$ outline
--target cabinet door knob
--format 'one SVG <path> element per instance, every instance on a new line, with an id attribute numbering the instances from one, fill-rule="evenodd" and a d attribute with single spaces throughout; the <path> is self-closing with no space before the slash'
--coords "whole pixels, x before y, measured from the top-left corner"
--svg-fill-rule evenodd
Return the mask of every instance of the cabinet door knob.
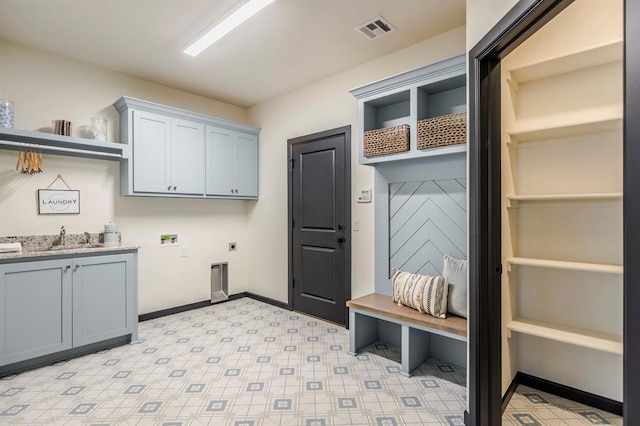
<path id="1" fill-rule="evenodd" d="M 80 264 L 76 264 L 75 267 L 76 269 L 81 267 L 81 265 Z"/>
<path id="2" fill-rule="evenodd" d="M 67 270 L 71 268 L 71 265 L 66 265 L 64 269 Z"/>
<path id="3" fill-rule="evenodd" d="M 171 186 L 169 185 L 167 188 L 167 190 L 171 190 Z"/>
<path id="4" fill-rule="evenodd" d="M 177 186 L 173 186 L 173 187 L 174 192 L 177 188 Z"/>

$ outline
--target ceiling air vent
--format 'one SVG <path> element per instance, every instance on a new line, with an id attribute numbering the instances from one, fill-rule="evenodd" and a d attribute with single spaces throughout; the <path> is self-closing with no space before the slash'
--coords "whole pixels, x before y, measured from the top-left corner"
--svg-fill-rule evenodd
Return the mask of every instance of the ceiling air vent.
<path id="1" fill-rule="evenodd" d="M 396 30 L 390 23 L 380 16 L 379 16 L 355 28 L 356 30 L 369 40 L 373 40 L 388 33 L 392 32 Z"/>

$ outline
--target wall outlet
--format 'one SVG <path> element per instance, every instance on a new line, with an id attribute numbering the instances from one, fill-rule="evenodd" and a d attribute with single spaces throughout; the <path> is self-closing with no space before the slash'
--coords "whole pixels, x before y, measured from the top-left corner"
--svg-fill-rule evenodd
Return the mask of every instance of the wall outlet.
<path id="1" fill-rule="evenodd" d="M 176 233 L 174 234 L 161 234 L 160 237 L 160 244 L 164 246 L 174 246 L 178 244 L 178 234 Z"/>
<path id="2" fill-rule="evenodd" d="M 181 257 L 187 257 L 188 255 L 188 246 L 181 246 Z"/>
<path id="3" fill-rule="evenodd" d="M 352 222 L 352 231 L 359 231 L 359 220 L 357 219 L 353 219 Z"/>
<path id="4" fill-rule="evenodd" d="M 229 251 L 236 251 L 237 249 L 237 243 L 235 242 L 230 242 L 229 245 Z"/>

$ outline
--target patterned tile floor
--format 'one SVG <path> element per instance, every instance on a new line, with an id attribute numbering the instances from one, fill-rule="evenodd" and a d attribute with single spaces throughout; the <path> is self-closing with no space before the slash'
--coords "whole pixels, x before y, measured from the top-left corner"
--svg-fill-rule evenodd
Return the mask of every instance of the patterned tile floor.
<path id="1" fill-rule="evenodd" d="M 249 299 L 234 301 L 140 323 L 140 343 L 120 347 L 0 379 L 0 425 L 80 425 L 232 425 L 236 426 L 281 425 L 325 426 L 332 425 L 462 425 L 466 397 L 464 368 L 434 360 L 426 361 L 409 379 L 399 374 L 400 353 L 397 348 L 379 343 L 369 346 L 357 358 L 347 355 L 348 331 L 326 322 Z M 619 417 L 521 386 L 513 397 L 503 419 L 506 425 L 549 425 L 622 424 Z"/>
<path id="2" fill-rule="evenodd" d="M 516 390 L 503 416 L 503 425 L 530 425 L 534 426 L 543 425 L 622 425 L 622 418 L 613 414 L 603 411 L 521 385 Z"/>
<path id="3" fill-rule="evenodd" d="M 203 425 L 309 425 L 462 425 L 466 394 L 464 368 L 433 360 L 421 366 L 410 379 L 399 374 L 400 355 L 397 349 L 384 344 L 373 344 L 357 357 L 347 355 L 348 331 L 338 326 L 249 299 L 239 299 L 234 301 L 140 323 L 140 343 L 120 347 L 0 379 L 0 425 L 22 424 Z"/>

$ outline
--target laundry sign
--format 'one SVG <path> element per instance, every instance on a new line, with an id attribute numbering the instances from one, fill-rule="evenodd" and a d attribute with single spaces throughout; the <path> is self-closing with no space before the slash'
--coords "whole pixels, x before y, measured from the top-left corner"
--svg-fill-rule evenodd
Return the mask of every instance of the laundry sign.
<path id="1" fill-rule="evenodd" d="M 47 214 L 80 214 L 80 191 L 76 190 L 41 189 L 38 192 L 38 214 L 44 215 Z"/>

